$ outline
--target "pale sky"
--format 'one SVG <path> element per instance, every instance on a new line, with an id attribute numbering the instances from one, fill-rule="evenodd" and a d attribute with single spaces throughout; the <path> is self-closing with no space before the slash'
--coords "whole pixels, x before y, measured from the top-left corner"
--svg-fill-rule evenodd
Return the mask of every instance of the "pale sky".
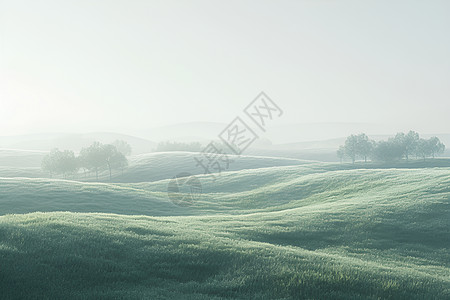
<path id="1" fill-rule="evenodd" d="M 336 122 L 364 122 L 389 124 L 393 128 L 409 126 L 413 129 L 429 132 L 450 132 L 450 1 L 322 1 L 318 0 L 298 1 L 181 1 L 48 1 L 0 0 L 0 135 L 46 132 L 128 131 L 177 123 L 199 121 L 230 122 L 261 91 L 265 91 L 284 111 L 281 123 Z"/>

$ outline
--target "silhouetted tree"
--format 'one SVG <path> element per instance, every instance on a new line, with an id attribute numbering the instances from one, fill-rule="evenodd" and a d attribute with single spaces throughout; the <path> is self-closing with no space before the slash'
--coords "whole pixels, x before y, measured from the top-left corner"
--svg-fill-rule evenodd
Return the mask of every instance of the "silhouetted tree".
<path id="1" fill-rule="evenodd" d="M 118 140 L 114 141 L 112 145 L 113 145 L 116 147 L 117 151 L 124 155 L 124 156 L 128 156 L 131 154 L 132 150 L 132 148 L 126 141 L 122 140 Z"/>
<path id="2" fill-rule="evenodd" d="M 435 156 L 444 152 L 445 150 L 445 145 L 436 137 L 432 137 L 427 141 L 428 143 L 429 151 L 432 157 L 435 158 Z"/>
<path id="3" fill-rule="evenodd" d="M 360 134 L 355 138 L 357 139 L 357 143 L 356 154 L 363 158 L 365 162 L 367 162 L 367 158 L 371 155 L 373 147 L 373 142 L 369 139 L 367 135 L 363 133 L 364 134 Z"/>
<path id="4" fill-rule="evenodd" d="M 375 160 L 388 162 L 402 159 L 404 157 L 409 160 L 410 155 L 414 154 L 418 157 L 425 159 L 430 156 L 434 158 L 445 151 L 445 145 L 437 137 L 433 137 L 427 140 L 421 138 L 417 132 L 413 131 L 409 131 L 408 134 L 401 133 L 397 133 L 394 138 L 391 138 L 387 141 L 383 141 L 376 143 L 372 141 L 364 134 L 352 135 L 347 138 L 344 146 L 340 146 L 337 154 L 341 161 L 342 161 L 345 155 L 351 158 L 353 163 L 354 163 L 357 157 L 362 157 L 366 161 L 369 156 Z"/>
<path id="5" fill-rule="evenodd" d="M 400 160 L 403 156 L 403 150 L 402 145 L 397 142 L 393 139 L 391 139 L 387 141 L 381 141 L 375 144 L 375 146 L 373 150 L 373 157 L 374 159 L 379 161 L 390 162 Z"/>
<path id="6" fill-rule="evenodd" d="M 79 162 L 83 164 L 83 167 L 94 171 L 96 175 L 96 179 L 98 180 L 98 174 L 99 170 L 106 168 L 109 172 L 109 177 L 111 181 L 112 178 L 112 169 L 116 168 L 120 168 L 122 169 L 127 166 L 128 163 L 125 155 L 118 151 L 116 147 L 111 144 L 102 144 L 98 142 L 94 142 L 90 147 L 84 148 L 80 151 Z"/>
<path id="7" fill-rule="evenodd" d="M 73 151 L 69 150 L 63 150 L 62 154 L 58 163 L 59 169 L 59 170 L 63 175 L 65 177 L 69 174 L 73 174 L 77 172 L 78 170 L 78 165 L 76 157 Z"/>
<path id="8" fill-rule="evenodd" d="M 42 170 L 46 172 L 49 172 L 51 177 L 56 173 L 56 157 L 58 154 L 59 150 L 57 149 L 52 149 L 50 153 L 45 156 L 42 161 L 41 166 Z"/>
<path id="9" fill-rule="evenodd" d="M 42 162 L 42 169 L 49 172 L 52 177 L 54 173 L 55 174 L 62 174 L 65 179 L 68 174 L 72 174 L 76 172 L 78 168 L 77 160 L 73 151 L 67 150 L 61 151 L 58 149 L 53 149 L 49 154 L 45 156 Z"/>
<path id="10" fill-rule="evenodd" d="M 422 138 L 420 138 L 417 144 L 416 151 L 416 156 L 419 157 L 423 158 L 425 161 L 426 157 L 427 157 L 431 155 L 430 149 L 428 141 Z"/>
<path id="11" fill-rule="evenodd" d="M 345 153 L 345 155 L 349 157 L 352 161 L 352 163 L 355 163 L 357 152 L 358 154 L 358 139 L 356 135 L 351 135 L 346 139 L 344 147 Z"/>
<path id="12" fill-rule="evenodd" d="M 397 133 L 397 134 L 394 139 L 402 148 L 403 153 L 407 161 L 408 159 L 409 161 L 409 156 L 415 153 L 418 143 L 419 139 L 419 135 L 418 133 L 413 131 L 409 131 L 408 134 L 401 133 Z"/>
<path id="13" fill-rule="evenodd" d="M 103 158 L 109 171 L 109 175 L 111 181 L 112 178 L 112 169 L 114 162 L 115 158 L 118 157 L 119 153 L 117 149 L 114 145 L 110 144 L 105 144 L 107 145 L 102 145 L 102 148 Z M 122 156 L 124 157 L 123 153 Z"/>
<path id="14" fill-rule="evenodd" d="M 114 169 L 116 168 L 121 169 L 121 172 L 123 176 L 123 172 L 124 168 L 128 166 L 128 161 L 126 157 L 122 153 L 118 152 L 111 158 L 111 164 Z"/>
<path id="15" fill-rule="evenodd" d="M 363 133 L 358 135 L 352 135 L 347 138 L 343 147 L 338 150 L 338 155 L 342 161 L 343 156 L 349 157 L 352 161 L 352 163 L 355 163 L 355 160 L 359 157 L 363 158 L 365 162 L 367 162 L 367 158 L 371 155 L 373 147 L 373 141 L 370 140 L 366 134 Z"/>
<path id="16" fill-rule="evenodd" d="M 95 172 L 97 181 L 98 179 L 98 173 L 99 169 L 106 165 L 105 155 L 102 144 L 98 142 L 94 142 L 92 145 L 86 148 L 81 149 L 80 154 L 80 162 L 82 162 L 84 167 Z"/>

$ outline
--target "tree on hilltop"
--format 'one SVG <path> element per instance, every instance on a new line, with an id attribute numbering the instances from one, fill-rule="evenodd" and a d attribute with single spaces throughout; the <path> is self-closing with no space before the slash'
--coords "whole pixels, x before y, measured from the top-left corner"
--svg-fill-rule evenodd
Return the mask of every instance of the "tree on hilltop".
<path id="1" fill-rule="evenodd" d="M 370 140 L 366 134 L 363 133 L 358 135 L 352 135 L 347 138 L 345 142 L 345 145 L 340 147 L 337 153 L 341 160 L 346 156 L 352 160 L 352 163 L 354 163 L 358 157 L 362 158 L 366 163 L 369 156 L 371 155 L 374 142 Z"/>
<path id="2" fill-rule="evenodd" d="M 86 148 L 81 149 L 79 157 L 80 157 L 80 161 L 82 162 L 84 167 L 95 172 L 96 176 L 96 180 L 98 180 L 98 172 L 102 166 L 103 167 L 106 163 L 106 161 L 104 157 L 103 145 L 99 142 L 94 142 L 92 145 Z"/>
<path id="3" fill-rule="evenodd" d="M 112 145 L 116 147 L 117 151 L 125 156 L 127 156 L 131 155 L 132 149 L 132 148 L 126 141 L 122 140 L 117 140 L 113 142 Z"/>
<path id="4" fill-rule="evenodd" d="M 434 158 L 445 151 L 445 145 L 436 137 L 432 137 L 429 139 L 420 138 L 419 134 L 414 131 L 410 131 L 406 134 L 401 132 L 396 134 L 393 138 L 390 138 L 386 141 L 381 141 L 376 143 L 368 138 L 366 134 L 351 135 L 346 139 L 345 144 L 338 149 L 337 154 L 341 161 L 341 163 L 344 157 L 348 157 L 352 160 L 353 164 L 357 158 L 360 157 L 366 161 L 369 156 L 375 160 L 389 162 L 400 160 L 404 158 L 408 161 L 411 155 L 415 154 L 417 159 L 418 156 L 425 160 L 428 156 Z"/>
<path id="5" fill-rule="evenodd" d="M 409 156 L 415 153 L 417 148 L 419 139 L 419 135 L 417 132 L 413 131 L 409 131 L 408 134 L 401 133 L 397 133 L 394 139 L 402 149 L 403 155 L 405 156 L 406 160 L 409 160 Z"/>
<path id="6" fill-rule="evenodd" d="M 109 177 L 111 181 L 112 177 L 112 169 L 119 168 L 124 169 L 128 164 L 125 154 L 121 153 L 114 145 L 110 144 L 103 144 L 98 142 L 94 142 L 91 146 L 81 149 L 79 159 L 85 168 L 95 171 L 97 181 L 98 179 L 98 172 L 102 169 L 106 168 L 109 172 Z"/>
<path id="7" fill-rule="evenodd" d="M 445 145 L 436 137 L 431 137 L 428 141 L 429 146 L 431 154 L 431 155 L 434 159 L 435 157 L 436 156 L 443 153 L 445 150 Z"/>
<path id="8" fill-rule="evenodd" d="M 68 174 L 76 173 L 78 169 L 78 165 L 77 160 L 73 151 L 68 150 L 60 151 L 59 149 L 55 148 L 48 154 L 43 158 L 41 166 L 43 170 L 49 172 L 51 177 L 55 174 L 62 174 L 65 179 Z"/>

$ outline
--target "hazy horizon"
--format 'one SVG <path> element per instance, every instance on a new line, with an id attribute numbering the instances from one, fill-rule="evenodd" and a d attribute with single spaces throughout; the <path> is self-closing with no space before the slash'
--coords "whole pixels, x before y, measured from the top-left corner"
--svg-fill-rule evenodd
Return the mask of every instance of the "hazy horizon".
<path id="1" fill-rule="evenodd" d="M 212 140 L 219 140 L 219 133 L 229 124 L 222 122 L 186 122 L 133 130 L 101 131 L 82 131 L 78 130 L 68 131 L 54 131 L 18 134 L 0 135 L 0 148 L 9 149 L 19 141 L 26 141 L 40 144 L 47 140 L 61 141 L 70 139 L 70 137 L 96 137 L 108 142 L 118 139 L 140 139 L 155 143 L 168 141 L 173 142 L 199 142 L 205 145 Z M 323 142 L 335 140 L 341 140 L 352 134 L 364 133 L 373 139 L 392 137 L 399 132 L 417 131 L 418 129 L 405 126 L 393 127 L 386 124 L 368 123 L 333 122 L 313 123 L 271 124 L 265 132 L 259 131 L 255 125 L 247 121 L 247 123 L 253 130 L 258 132 L 259 140 L 264 143 L 269 142 L 273 145 L 278 145 L 311 142 Z M 445 132 L 419 131 L 420 134 L 426 137 L 437 136 L 447 144 L 450 144 L 450 131 Z M 65 143 L 56 143 L 53 147 L 66 147 Z"/>
<path id="2" fill-rule="evenodd" d="M 411 129 L 426 133 L 450 133 L 449 102 L 450 42 L 445 36 L 450 22 L 447 16 L 450 2 L 436 1 L 432 4 L 416 1 L 358 3 L 354 1 L 331 2 L 327 1 L 261 1 L 256 5 L 250 1 L 193 1 L 188 4 L 180 1 L 151 2 L 99 1 L 94 4 L 85 2 L 71 3 L 45 0 L 38 3 L 31 1 L 3 1 L 0 5 L 0 114 L 1 136 L 51 132 L 118 132 L 131 134 L 141 130 L 181 123 L 200 122 L 228 123 L 263 90 L 283 109 L 284 114 L 274 125 L 284 126 L 296 123 L 370 123 L 381 124 L 393 132 Z"/>

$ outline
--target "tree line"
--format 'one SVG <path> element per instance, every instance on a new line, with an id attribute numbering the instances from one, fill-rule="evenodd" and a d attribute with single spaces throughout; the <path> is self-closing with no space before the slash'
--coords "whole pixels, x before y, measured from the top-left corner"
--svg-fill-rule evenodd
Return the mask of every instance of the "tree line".
<path id="1" fill-rule="evenodd" d="M 352 135 L 347 138 L 344 145 L 340 146 L 337 152 L 338 157 L 340 158 L 341 162 L 346 158 L 350 159 L 354 164 L 357 159 L 363 159 L 366 163 L 368 159 L 375 161 L 391 162 L 403 159 L 409 160 L 412 157 L 425 159 L 429 157 L 435 157 L 445 151 L 445 145 L 440 141 L 438 137 L 432 137 L 428 139 L 423 139 L 416 131 L 410 131 L 407 133 L 397 133 L 394 137 L 377 142 L 368 138 L 367 134 Z"/>
<path id="2" fill-rule="evenodd" d="M 62 175 L 65 179 L 67 175 L 76 174 L 83 168 L 85 176 L 87 171 L 94 172 L 98 181 L 98 173 L 102 170 L 109 170 L 110 181 L 112 177 L 112 170 L 119 169 L 123 170 L 129 164 L 126 156 L 131 154 L 131 146 L 124 141 L 119 140 L 111 144 L 103 144 L 99 142 L 95 142 L 90 146 L 82 149 L 77 157 L 74 152 L 70 150 L 64 150 L 54 149 L 42 159 L 42 169 L 50 174 L 51 178 L 55 175 Z"/>

